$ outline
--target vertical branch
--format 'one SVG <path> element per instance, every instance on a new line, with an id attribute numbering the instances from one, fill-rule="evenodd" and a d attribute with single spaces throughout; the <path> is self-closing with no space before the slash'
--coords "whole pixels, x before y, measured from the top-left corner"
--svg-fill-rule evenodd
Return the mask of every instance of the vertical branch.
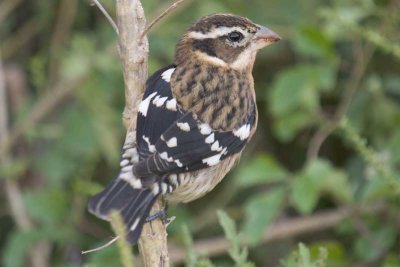
<path id="1" fill-rule="evenodd" d="M 123 122 L 128 131 L 127 137 L 135 140 L 137 106 L 143 94 L 145 84 L 147 77 L 148 42 L 147 37 L 140 38 L 146 27 L 146 20 L 140 0 L 116 0 L 117 23 L 119 30 L 119 46 L 120 58 L 123 66 L 123 70 L 125 86 L 125 96 L 126 100 L 125 109 L 123 113 Z M 159 220 L 144 225 L 141 238 L 139 241 L 139 249 L 141 256 L 143 267 L 162 266 L 169 266 L 169 260 L 167 246 L 167 235 L 165 225 Z M 152 213 L 159 210 L 162 206 L 160 198 L 152 208 Z"/>

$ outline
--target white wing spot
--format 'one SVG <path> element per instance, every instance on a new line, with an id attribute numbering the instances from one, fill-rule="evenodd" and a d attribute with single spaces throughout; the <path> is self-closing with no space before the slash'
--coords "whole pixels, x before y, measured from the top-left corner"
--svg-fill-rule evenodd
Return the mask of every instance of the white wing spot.
<path id="1" fill-rule="evenodd" d="M 163 152 L 159 154 L 160 158 L 165 160 L 169 162 L 172 162 L 173 160 L 173 158 L 172 157 L 168 157 L 168 156 L 167 152 Z"/>
<path id="2" fill-rule="evenodd" d="M 222 147 L 220 146 L 219 145 L 219 141 L 216 141 L 212 144 L 211 149 L 213 151 L 222 151 Z"/>
<path id="3" fill-rule="evenodd" d="M 138 189 L 142 188 L 142 184 L 140 179 L 135 178 L 135 180 L 134 178 L 131 184 L 134 188 Z"/>
<path id="4" fill-rule="evenodd" d="M 167 101 L 166 104 L 166 108 L 169 110 L 173 111 L 177 111 L 177 102 L 175 98 L 171 98 L 173 99 Z"/>
<path id="5" fill-rule="evenodd" d="M 179 167 L 183 167 L 183 164 L 181 163 L 179 159 L 178 159 L 174 161 L 177 165 Z"/>
<path id="6" fill-rule="evenodd" d="M 244 140 L 250 136 L 250 124 L 245 124 L 238 129 L 233 131 L 233 134 L 242 140 Z"/>
<path id="7" fill-rule="evenodd" d="M 120 170 L 123 172 L 131 172 L 133 169 L 133 165 L 129 165 L 124 167 Z"/>
<path id="8" fill-rule="evenodd" d="M 220 162 L 221 154 L 219 154 L 203 159 L 202 162 L 208 164 L 206 165 L 212 166 L 218 164 Z"/>
<path id="9" fill-rule="evenodd" d="M 120 162 L 120 166 L 123 167 L 127 165 L 128 165 L 129 161 L 130 160 L 125 159 Z"/>
<path id="10" fill-rule="evenodd" d="M 131 231 L 135 230 L 140 220 L 140 218 L 137 218 L 132 225 L 130 229 Z"/>
<path id="11" fill-rule="evenodd" d="M 212 131 L 211 127 L 209 127 L 211 126 L 205 123 L 199 125 L 200 131 L 201 134 L 203 135 L 207 135 L 211 133 Z"/>
<path id="12" fill-rule="evenodd" d="M 161 189 L 163 194 L 165 194 L 167 191 L 168 187 L 166 183 L 161 183 Z"/>
<path id="13" fill-rule="evenodd" d="M 124 172 L 126 173 L 121 173 L 119 176 L 119 178 L 124 180 L 128 182 L 132 179 L 134 179 L 133 173 L 129 172 Z"/>
<path id="14" fill-rule="evenodd" d="M 179 123 L 178 121 L 177 126 L 177 127 L 183 131 L 188 132 L 190 131 L 190 127 L 188 123 Z"/>
<path id="15" fill-rule="evenodd" d="M 177 185 L 178 183 L 178 178 L 177 174 L 171 174 L 170 176 L 169 174 L 169 179 L 172 184 Z"/>
<path id="16" fill-rule="evenodd" d="M 157 95 L 152 102 L 155 106 L 160 107 L 163 105 L 168 98 L 169 97 L 161 97 L 158 95 Z"/>
<path id="17" fill-rule="evenodd" d="M 141 180 L 135 177 L 132 172 L 124 172 L 119 175 L 119 178 L 129 183 L 133 188 L 138 189 L 142 188 L 142 185 Z"/>
<path id="18" fill-rule="evenodd" d="M 158 183 L 155 183 L 153 186 L 152 193 L 155 195 L 159 194 L 160 189 Z"/>
<path id="19" fill-rule="evenodd" d="M 213 133 L 209 135 L 205 140 L 206 143 L 209 144 L 213 143 L 215 139 L 215 134 Z"/>
<path id="20" fill-rule="evenodd" d="M 137 156 L 137 149 L 135 148 L 128 148 L 130 149 L 126 149 L 123 154 L 122 157 L 125 158 L 132 158 L 136 156 Z"/>
<path id="21" fill-rule="evenodd" d="M 172 69 L 169 69 L 165 71 L 161 74 L 161 76 L 163 79 L 165 81 L 169 83 L 172 75 L 175 70 L 175 68 L 170 68 Z"/>
<path id="22" fill-rule="evenodd" d="M 139 105 L 138 111 L 144 116 L 145 116 L 146 118 L 148 109 L 151 99 L 157 94 L 155 91 L 154 93 L 150 94 L 146 99 L 142 100 L 140 104 Z"/>
<path id="23" fill-rule="evenodd" d="M 213 166 L 217 164 L 221 161 L 221 156 L 224 155 L 227 150 L 227 148 L 224 148 L 221 152 L 215 155 L 209 157 L 202 160 L 202 162 L 207 164 L 209 166 Z"/>
<path id="24" fill-rule="evenodd" d="M 166 142 L 167 146 L 170 147 L 176 147 L 177 145 L 177 139 L 178 138 L 174 137 L 172 138 Z"/>
<path id="25" fill-rule="evenodd" d="M 150 143 L 149 138 L 143 135 L 142 137 L 144 141 L 148 144 L 148 148 L 150 152 L 154 153 L 156 151 L 155 146 Z"/>

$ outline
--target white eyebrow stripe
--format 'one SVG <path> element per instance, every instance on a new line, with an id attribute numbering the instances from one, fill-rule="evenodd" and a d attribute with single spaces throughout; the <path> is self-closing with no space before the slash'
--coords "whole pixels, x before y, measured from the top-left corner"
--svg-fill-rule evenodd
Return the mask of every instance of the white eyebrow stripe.
<path id="1" fill-rule="evenodd" d="M 242 33 L 245 37 L 247 35 L 247 31 L 246 33 L 242 28 L 238 27 L 226 27 L 222 26 L 224 27 L 220 27 L 212 29 L 210 32 L 204 33 L 196 31 L 192 31 L 187 35 L 191 38 L 198 39 L 205 39 L 214 38 L 218 37 L 223 36 L 233 31 L 237 31 Z"/>

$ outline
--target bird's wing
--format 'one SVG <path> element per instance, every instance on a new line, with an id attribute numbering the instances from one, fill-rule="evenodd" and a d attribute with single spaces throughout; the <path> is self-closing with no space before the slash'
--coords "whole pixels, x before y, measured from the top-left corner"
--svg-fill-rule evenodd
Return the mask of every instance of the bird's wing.
<path id="1" fill-rule="evenodd" d="M 137 136 L 140 158 L 139 163 L 135 165 L 135 174 L 142 178 L 156 174 L 160 175 L 165 174 L 192 171 L 215 165 L 224 159 L 241 151 L 247 142 L 250 135 L 251 129 L 255 123 L 255 113 L 250 113 L 246 121 L 235 130 L 222 132 L 214 130 L 207 124 L 197 120 L 190 111 L 185 111 L 181 109 L 172 95 L 169 83 L 169 75 L 173 72 L 173 68 L 168 68 L 156 73 L 157 77 L 150 78 L 148 84 L 148 88 L 142 102 L 139 107 L 138 123 L 137 128 Z M 172 69 L 171 73 L 167 72 Z"/>
<path id="2" fill-rule="evenodd" d="M 154 144 L 158 141 L 163 132 L 167 130 L 181 115 L 178 110 L 175 98 L 173 98 L 170 85 L 170 78 L 175 68 L 174 66 L 168 66 L 168 67 L 161 69 L 152 75 L 148 80 L 146 84 L 146 89 L 142 100 L 138 107 L 137 126 L 137 138 L 139 158 L 143 159 L 149 156 L 155 152 L 155 148 Z"/>

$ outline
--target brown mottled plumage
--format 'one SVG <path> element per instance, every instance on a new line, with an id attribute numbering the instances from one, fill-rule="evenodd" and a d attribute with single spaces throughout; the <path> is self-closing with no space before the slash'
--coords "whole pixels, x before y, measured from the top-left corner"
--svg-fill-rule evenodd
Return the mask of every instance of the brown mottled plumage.
<path id="1" fill-rule="evenodd" d="M 128 228 L 127 238 L 133 244 L 137 242 L 143 225 L 156 198 L 161 195 L 166 195 L 168 200 L 179 202 L 187 202 L 198 198 L 210 191 L 218 184 L 237 162 L 245 146 L 254 134 L 257 124 L 257 113 L 252 70 L 257 51 L 262 48 L 279 40 L 279 36 L 263 26 L 258 25 L 243 17 L 227 14 L 215 14 L 203 18 L 192 25 L 177 44 L 173 65 L 156 72 L 148 81 L 143 99 L 138 108 L 137 127 L 136 136 L 128 135 L 124 145 L 121 163 L 121 171 L 115 180 L 103 191 L 91 199 L 88 210 L 101 218 L 107 219 L 112 209 L 119 210 Z"/>

